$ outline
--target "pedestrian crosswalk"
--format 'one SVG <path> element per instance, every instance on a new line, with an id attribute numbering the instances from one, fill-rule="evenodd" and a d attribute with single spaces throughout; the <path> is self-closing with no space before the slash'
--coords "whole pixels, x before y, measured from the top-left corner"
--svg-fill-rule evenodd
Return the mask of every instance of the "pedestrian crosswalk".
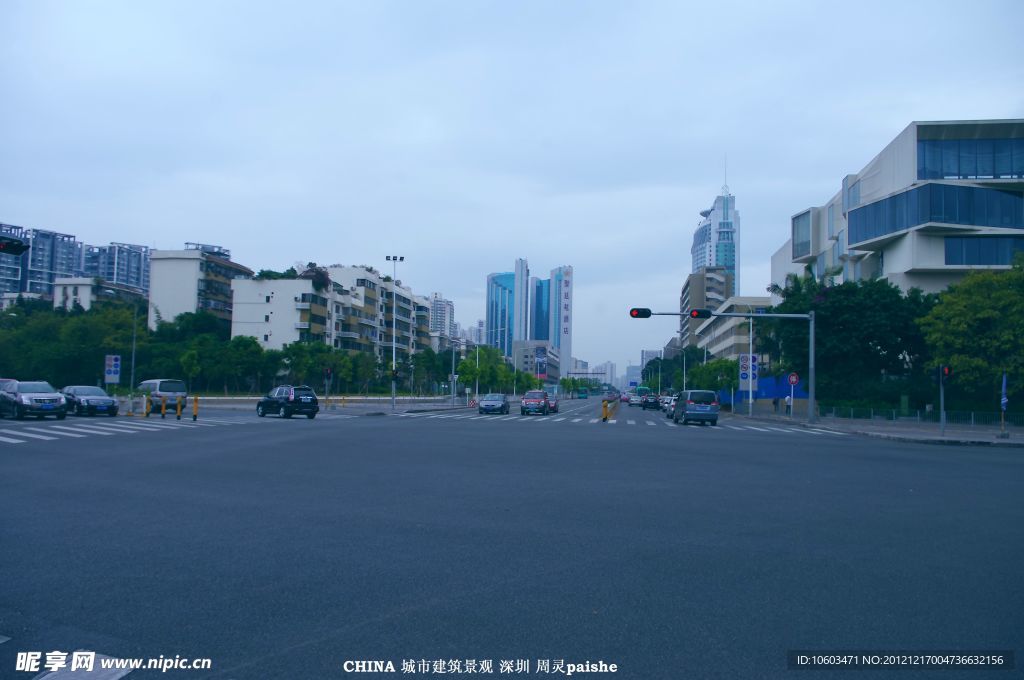
<path id="1" fill-rule="evenodd" d="M 432 420 L 463 420 L 484 423 L 546 423 L 552 426 L 560 422 L 563 426 L 580 425 L 623 426 L 627 427 L 684 428 L 695 431 L 720 432 L 727 430 L 767 434 L 800 434 L 809 437 L 819 437 L 825 435 L 848 436 L 849 433 L 819 428 L 810 428 L 791 426 L 774 426 L 759 422 L 755 425 L 732 420 L 732 424 L 722 422 L 717 426 L 704 426 L 697 424 L 685 426 L 664 418 L 629 418 L 623 419 L 611 418 L 604 423 L 601 418 L 569 417 L 526 415 L 483 415 L 460 413 L 425 413 L 398 413 L 393 416 L 404 418 Z"/>
<path id="2" fill-rule="evenodd" d="M 57 442 L 94 437 L 98 438 L 186 430 L 199 430 L 229 426 L 250 425 L 280 420 L 276 418 L 259 419 L 253 414 L 239 414 L 215 418 L 202 418 L 196 421 L 169 419 L 118 418 L 114 419 L 68 419 L 60 421 L 0 421 L 0 444 L 23 444 L 33 442 Z M 341 420 L 359 417 L 351 414 L 318 414 L 317 420 Z"/>

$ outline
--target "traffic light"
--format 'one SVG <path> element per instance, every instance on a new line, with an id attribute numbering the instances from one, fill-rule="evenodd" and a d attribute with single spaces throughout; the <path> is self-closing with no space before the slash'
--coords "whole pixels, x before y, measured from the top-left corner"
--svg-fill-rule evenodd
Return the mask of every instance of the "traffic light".
<path id="1" fill-rule="evenodd" d="M 18 239 L 5 236 L 0 236 L 0 254 L 4 254 L 17 256 L 22 254 L 29 249 L 29 245 Z"/>
<path id="2" fill-rule="evenodd" d="M 944 383 L 948 380 L 953 376 L 953 371 L 952 367 L 947 365 L 940 366 L 940 378 Z"/>
<path id="3" fill-rule="evenodd" d="M 711 310 L 707 309 L 695 308 L 689 310 L 689 317 L 695 319 L 699 319 L 710 318 L 712 314 Z"/>
<path id="4" fill-rule="evenodd" d="M 653 312 L 648 308 L 631 308 L 629 313 L 631 318 L 649 318 Z"/>

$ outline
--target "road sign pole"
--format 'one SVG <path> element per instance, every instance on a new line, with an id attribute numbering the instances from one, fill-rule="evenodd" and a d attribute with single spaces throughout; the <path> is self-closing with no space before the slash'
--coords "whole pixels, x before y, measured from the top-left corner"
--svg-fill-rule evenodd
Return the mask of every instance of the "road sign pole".
<path id="1" fill-rule="evenodd" d="M 808 423 L 814 423 L 817 419 L 816 413 L 815 390 L 815 311 L 811 310 L 808 314 L 809 322 L 809 364 L 808 387 Z"/>
<path id="2" fill-rule="evenodd" d="M 748 378 L 748 417 L 752 417 L 753 401 L 753 315 L 751 314 L 749 318 L 749 323 L 748 327 L 749 335 L 749 355 Z"/>

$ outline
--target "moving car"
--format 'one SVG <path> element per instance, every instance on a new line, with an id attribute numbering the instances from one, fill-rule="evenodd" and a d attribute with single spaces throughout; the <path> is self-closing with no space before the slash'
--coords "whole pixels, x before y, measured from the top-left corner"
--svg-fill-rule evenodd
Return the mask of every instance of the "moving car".
<path id="1" fill-rule="evenodd" d="M 672 419 L 673 415 L 674 407 L 677 400 L 677 396 L 671 396 L 667 398 L 665 406 L 666 418 Z"/>
<path id="2" fill-rule="evenodd" d="M 160 413 L 162 403 L 166 403 L 168 411 L 174 410 L 180 397 L 183 405 L 188 396 L 186 384 L 181 379 L 150 379 L 139 384 L 137 389 L 144 397 L 148 396 L 151 400 L 153 412 Z"/>
<path id="3" fill-rule="evenodd" d="M 690 390 L 679 393 L 673 412 L 673 422 L 687 424 L 691 421 L 703 423 L 710 422 L 712 426 L 717 425 L 720 407 L 716 393 L 708 390 Z"/>
<path id="4" fill-rule="evenodd" d="M 488 394 L 481 398 L 478 405 L 478 410 L 479 414 L 492 413 L 508 414 L 510 410 L 508 398 L 505 394 Z"/>
<path id="5" fill-rule="evenodd" d="M 551 410 L 548 394 L 544 391 L 529 391 L 523 397 L 521 403 L 521 415 L 527 415 L 527 413 L 539 413 L 546 416 Z"/>
<path id="6" fill-rule="evenodd" d="M 318 400 L 311 387 L 303 385 L 296 386 L 288 385 L 282 385 L 274 388 L 257 403 L 257 415 L 262 418 L 268 414 L 277 414 L 284 418 L 290 418 L 296 414 L 304 415 L 310 419 L 314 419 L 319 410 Z"/>
<path id="7" fill-rule="evenodd" d="M 549 395 L 549 408 L 552 413 L 559 413 L 559 401 L 557 395 Z"/>
<path id="8" fill-rule="evenodd" d="M 66 417 L 66 402 L 64 396 L 59 393 L 46 381 L 26 381 L 8 380 L 2 386 L 0 394 L 0 417 L 8 415 L 20 420 L 31 414 L 41 418 L 51 414 L 61 421 Z"/>
<path id="9" fill-rule="evenodd" d="M 625 392 L 621 394 L 620 398 L 620 402 L 628 403 L 630 398 L 630 394 Z"/>
<path id="10" fill-rule="evenodd" d="M 60 391 L 65 396 L 67 410 L 79 416 L 88 415 L 106 415 L 112 417 L 116 416 L 118 412 L 118 404 L 116 400 L 108 395 L 102 388 L 94 386 L 67 386 Z"/>
<path id="11" fill-rule="evenodd" d="M 659 396 L 653 392 L 649 392 L 641 397 L 640 407 L 644 410 L 652 409 L 656 410 L 660 410 L 661 404 Z"/>

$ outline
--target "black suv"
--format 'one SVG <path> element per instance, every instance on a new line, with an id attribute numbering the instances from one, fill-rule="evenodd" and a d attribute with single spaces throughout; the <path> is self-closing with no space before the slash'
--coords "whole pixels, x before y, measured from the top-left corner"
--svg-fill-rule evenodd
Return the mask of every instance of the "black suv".
<path id="1" fill-rule="evenodd" d="M 314 419 L 319 410 L 318 399 L 310 386 L 302 386 L 281 385 L 271 390 L 265 397 L 261 398 L 257 405 L 257 415 L 262 418 L 269 413 L 278 414 L 284 418 L 290 418 L 295 414 L 305 415 L 310 419 Z"/>

